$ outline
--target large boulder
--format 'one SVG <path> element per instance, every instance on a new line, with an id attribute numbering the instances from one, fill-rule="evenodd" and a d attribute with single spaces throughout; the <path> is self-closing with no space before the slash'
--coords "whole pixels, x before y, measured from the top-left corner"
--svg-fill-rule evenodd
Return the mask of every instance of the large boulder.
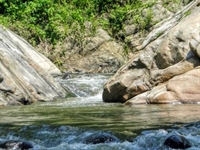
<path id="1" fill-rule="evenodd" d="M 143 51 L 137 55 L 132 58 L 128 63 L 118 70 L 118 72 L 108 81 L 104 84 L 103 99 L 106 102 L 125 102 L 131 99 L 130 103 L 169 103 L 174 101 L 172 100 L 188 103 L 200 101 L 200 98 L 196 97 L 200 93 L 195 83 L 190 81 L 194 80 L 194 75 L 196 79 L 200 78 L 197 76 L 199 68 L 195 69 L 194 68 L 200 65 L 199 53 L 200 31 L 200 26 L 199 22 L 200 18 L 200 10 L 199 6 L 200 2 L 199 0 L 192 2 L 186 6 L 181 11 L 177 13 L 172 17 L 165 20 L 147 36 L 143 43 L 142 47 Z M 168 90 L 172 90 L 171 95 L 168 94 L 159 98 L 155 98 L 152 93 L 158 94 L 163 92 L 162 90 L 169 92 Z M 178 84 L 182 85 L 186 84 L 191 86 L 195 86 L 192 90 L 184 86 L 179 86 Z M 193 69 L 193 71 L 188 74 L 172 79 L 174 77 L 185 73 Z M 194 94 L 193 97 L 189 98 L 188 92 L 191 92 L 190 95 Z M 156 88 L 157 92 L 153 92 Z M 175 97 L 167 97 L 172 95 Z M 184 82 L 182 81 L 188 79 Z M 167 82 L 170 80 L 169 84 Z M 174 95 L 174 90 L 176 92 Z"/>
<path id="2" fill-rule="evenodd" d="M 191 103 L 200 102 L 200 90 L 199 92 L 200 86 L 200 67 L 197 68 L 190 71 L 189 71 L 182 75 L 176 76 L 168 81 L 163 91 L 159 90 L 159 92 L 153 89 L 151 89 L 153 90 L 149 93 L 148 98 L 149 103 L 180 103 L 178 102 L 185 103 Z"/>
<path id="3" fill-rule="evenodd" d="M 200 88 L 200 78 L 200 67 L 198 67 L 185 73 L 174 77 L 165 83 L 159 84 L 161 85 L 156 86 L 151 90 L 138 95 L 127 101 L 126 104 L 130 105 L 139 104 L 162 104 L 171 103 L 175 104 L 180 103 L 196 103 L 200 102 L 200 93 L 198 89 Z"/>
<path id="4" fill-rule="evenodd" d="M 55 65 L 50 62 L 51 61 L 39 53 L 28 43 L 23 39 L 9 30 L 4 28 L 5 27 L 0 27 L 0 105 L 19 104 L 27 104 L 31 103 L 35 101 L 42 100 L 48 101 L 49 100 L 53 100 L 54 97 L 65 97 L 65 91 L 60 85 L 60 84 L 55 81 L 53 77 L 61 74 L 59 70 Z"/>

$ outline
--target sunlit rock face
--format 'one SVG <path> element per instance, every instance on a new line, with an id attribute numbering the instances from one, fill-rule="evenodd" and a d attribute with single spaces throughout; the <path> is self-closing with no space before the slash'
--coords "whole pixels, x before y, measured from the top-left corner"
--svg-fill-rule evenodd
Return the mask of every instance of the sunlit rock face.
<path id="1" fill-rule="evenodd" d="M 64 89 L 58 83 L 54 81 L 53 75 L 55 76 L 60 74 L 60 70 L 45 57 L 39 53 L 28 43 L 23 39 L 4 27 L 0 27 L 0 105 L 21 104 L 28 104 L 40 100 L 44 100 L 46 101 L 53 100 L 54 97 L 64 97 L 65 93 Z"/>
<path id="2" fill-rule="evenodd" d="M 200 0 L 192 2 L 183 8 L 184 9 L 173 16 L 174 17 L 169 18 L 156 28 L 147 36 L 142 45 L 143 49 L 139 55 L 133 58 L 125 65 L 108 81 L 104 84 L 103 99 L 106 102 L 127 102 L 127 104 L 156 103 L 188 103 L 196 103 L 200 102 L 200 97 L 199 84 L 200 79 L 198 66 L 200 65 L 200 27 L 200 6 L 199 8 Z M 188 11 L 191 13 L 183 16 Z M 158 37 L 158 33 L 163 33 Z"/>
<path id="3" fill-rule="evenodd" d="M 200 88 L 200 67 L 198 67 L 185 73 L 181 75 L 177 76 L 174 77 L 167 82 L 155 87 L 151 90 L 145 93 L 143 93 L 143 98 L 141 94 L 133 98 L 126 102 L 126 104 L 135 104 L 142 103 L 157 104 L 176 103 L 196 103 L 200 102 L 200 93 L 198 89 Z"/>

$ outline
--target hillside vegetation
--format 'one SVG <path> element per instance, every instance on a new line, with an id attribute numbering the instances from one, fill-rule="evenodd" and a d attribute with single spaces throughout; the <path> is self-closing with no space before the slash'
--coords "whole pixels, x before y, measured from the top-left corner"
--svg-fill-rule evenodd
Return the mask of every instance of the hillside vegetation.
<path id="1" fill-rule="evenodd" d="M 80 41 L 90 34 L 95 34 L 96 29 L 100 27 L 108 32 L 110 36 L 114 38 L 117 41 L 123 42 L 124 38 L 122 32 L 125 24 L 133 24 L 137 26 L 137 30 L 143 32 L 149 32 L 150 28 L 158 22 L 152 20 L 153 16 L 152 9 L 150 9 L 156 2 L 156 0 L 150 0 L 146 1 L 140 0 L 28 0 L 0 0 L 0 24 L 4 25 L 24 38 L 28 41 L 34 46 L 42 45 L 43 47 L 51 45 L 50 54 L 54 53 L 55 46 L 58 42 L 63 44 L 67 36 L 72 41 L 81 47 L 82 42 Z M 179 0 L 164 0 L 162 2 L 165 7 L 173 11 L 172 3 L 180 4 L 185 1 Z M 54 58 L 50 58 L 60 67 L 63 63 L 55 62 Z M 89 25 L 90 32 L 85 32 Z"/>

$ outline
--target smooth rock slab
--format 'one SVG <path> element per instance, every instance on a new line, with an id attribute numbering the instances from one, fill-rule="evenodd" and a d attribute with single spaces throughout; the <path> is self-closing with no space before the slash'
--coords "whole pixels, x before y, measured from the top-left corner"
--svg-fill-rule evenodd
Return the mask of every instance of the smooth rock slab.
<path id="1" fill-rule="evenodd" d="M 59 70 L 51 61 L 41 54 L 36 51 L 30 44 L 20 37 L 11 31 L 0 26 L 0 105 L 12 105 L 29 104 L 36 101 L 43 100 L 47 101 L 52 100 L 56 97 L 64 97 L 66 92 L 59 83 L 54 80 L 53 76 L 59 75 L 61 74 Z"/>

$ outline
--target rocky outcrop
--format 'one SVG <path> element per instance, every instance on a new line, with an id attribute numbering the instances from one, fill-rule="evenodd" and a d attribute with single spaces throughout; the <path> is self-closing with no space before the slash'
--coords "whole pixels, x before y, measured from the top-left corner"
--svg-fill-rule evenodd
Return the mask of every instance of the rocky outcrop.
<path id="1" fill-rule="evenodd" d="M 104 85 L 103 98 L 104 102 L 127 102 L 128 104 L 149 103 L 171 103 L 176 102 L 187 103 L 200 102 L 200 96 L 198 81 L 200 79 L 198 66 L 200 65 L 199 51 L 200 39 L 200 6 L 200 1 L 196 0 L 187 5 L 180 11 L 173 16 L 163 21 L 151 32 L 149 34 L 144 41 L 141 48 L 143 50 L 137 55 L 132 58 L 128 63 L 118 70 L 118 72 Z"/>
<path id="2" fill-rule="evenodd" d="M 23 39 L 4 27 L 0 27 L 0 105 L 21 104 L 28 104 L 39 100 L 43 100 L 47 101 L 51 100 L 55 97 L 65 97 L 65 90 L 61 87 L 59 83 L 55 82 L 53 77 L 61 74 L 59 70 L 45 57 L 39 53 L 35 51 L 33 47 Z"/>
<path id="3" fill-rule="evenodd" d="M 145 34 L 138 31 L 138 27 L 133 24 L 124 24 L 124 31 L 120 31 L 119 36 L 123 34 L 125 43 L 117 41 L 112 37 L 108 33 L 108 32 L 100 28 L 96 30 L 96 34 L 89 36 L 84 37 L 80 40 L 81 46 L 74 45 L 69 39 L 66 43 L 65 49 L 68 49 L 63 56 L 65 57 L 63 62 L 63 69 L 73 72 L 87 72 L 110 73 L 114 73 L 123 65 L 127 62 L 127 56 L 132 54 L 126 51 L 124 47 L 125 47 L 126 43 L 134 52 L 140 50 L 142 42 L 145 40 Z M 152 8 L 152 12 L 154 17 L 152 22 L 159 22 L 165 18 L 171 17 L 173 13 L 168 10 L 164 8 L 162 2 L 158 2 Z M 146 16 L 148 10 L 143 11 L 144 17 Z M 90 25 L 87 24 L 86 28 L 88 28 Z"/>
<path id="4" fill-rule="evenodd" d="M 82 50 L 81 51 L 79 47 L 79 52 L 72 50 L 76 48 L 74 47 L 70 47 L 66 53 L 65 56 L 66 56 L 65 61 L 63 67 L 72 72 L 101 72 L 105 73 L 116 72 L 121 66 L 125 61 L 125 59 L 123 55 L 123 47 L 119 44 L 114 41 L 108 34 L 107 32 L 102 29 L 98 29 L 96 35 L 92 36 L 93 37 L 88 37 L 84 39 Z M 71 45 L 70 42 L 67 44 Z"/>
<path id="5" fill-rule="evenodd" d="M 62 37 L 57 44 L 53 46 L 46 41 L 41 42 L 36 48 L 40 51 L 57 65 L 61 70 L 70 72 L 109 73 L 114 73 L 131 58 L 139 51 L 144 49 L 147 45 L 162 35 L 166 34 L 171 28 L 177 24 L 182 17 L 190 12 L 186 10 L 182 13 L 174 14 L 179 10 L 180 10 L 187 4 L 192 0 L 175 1 L 166 0 L 168 1 L 156 0 L 158 1 L 141 1 L 141 8 L 137 8 L 140 6 L 140 2 L 136 2 L 136 7 L 131 10 L 123 11 L 123 17 L 120 12 L 121 10 L 116 7 L 115 11 L 120 13 L 119 17 L 116 12 L 116 21 L 111 21 L 112 16 L 111 12 L 103 14 L 97 17 L 103 17 L 105 21 L 101 22 L 85 21 L 84 24 L 80 26 L 76 26 L 76 22 L 71 28 L 66 30 L 61 28 L 62 31 L 67 33 L 66 37 Z M 121 4 L 123 4 L 122 7 L 129 7 L 129 5 L 125 6 L 124 0 Z M 148 32 L 151 32 L 147 38 Z M 84 26 L 84 30 L 83 30 L 81 26 Z M 123 24 L 120 23 L 123 19 Z M 132 5 L 130 1 L 128 3 Z M 154 32 L 150 31 L 154 30 Z"/>

